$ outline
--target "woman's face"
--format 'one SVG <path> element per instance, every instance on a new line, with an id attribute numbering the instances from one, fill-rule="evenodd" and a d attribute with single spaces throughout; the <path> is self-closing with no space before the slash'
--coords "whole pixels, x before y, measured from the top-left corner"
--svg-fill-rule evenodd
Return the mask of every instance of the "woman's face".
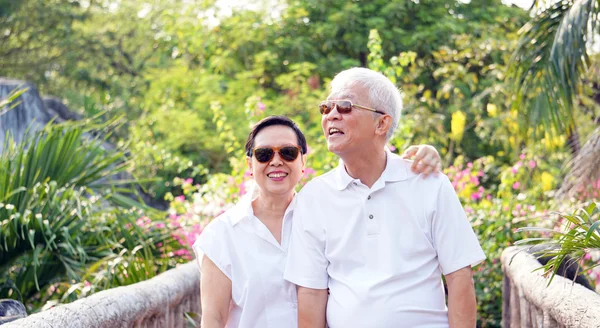
<path id="1" fill-rule="evenodd" d="M 262 194 L 283 195 L 294 191 L 295 187 L 301 178 L 305 162 L 305 156 L 300 153 L 296 159 L 292 161 L 286 161 L 282 157 L 276 150 L 272 159 L 264 163 L 259 162 L 254 153 L 251 158 L 247 158 L 248 167 L 253 174 L 255 180 Z M 281 125 L 273 125 L 262 129 L 256 136 L 254 142 L 254 149 L 261 148 L 279 148 L 287 146 L 298 147 L 297 137 L 293 129 L 289 127 Z"/>

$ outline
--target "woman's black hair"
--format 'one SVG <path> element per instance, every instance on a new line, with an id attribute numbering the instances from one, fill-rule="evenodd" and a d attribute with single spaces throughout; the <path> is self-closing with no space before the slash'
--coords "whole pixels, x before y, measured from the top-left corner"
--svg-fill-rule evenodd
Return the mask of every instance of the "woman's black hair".
<path id="1" fill-rule="evenodd" d="M 306 139 L 304 135 L 295 122 L 288 118 L 284 116 L 269 116 L 256 123 L 249 134 L 246 144 L 245 149 L 246 154 L 248 157 L 252 157 L 252 150 L 254 147 L 254 141 L 258 133 L 263 129 L 270 126 L 274 126 L 278 125 L 290 127 L 295 133 L 297 137 L 298 145 L 300 146 L 302 155 L 307 153 L 307 144 Z"/>

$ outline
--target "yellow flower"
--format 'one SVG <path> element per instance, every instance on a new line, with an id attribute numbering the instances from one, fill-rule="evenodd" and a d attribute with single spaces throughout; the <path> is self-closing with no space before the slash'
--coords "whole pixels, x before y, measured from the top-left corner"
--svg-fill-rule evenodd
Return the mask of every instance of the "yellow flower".
<path id="1" fill-rule="evenodd" d="M 452 114 L 451 125 L 451 132 L 450 136 L 452 140 L 459 142 L 462 138 L 463 137 L 466 120 L 466 116 L 462 111 L 458 111 Z"/>
<path id="2" fill-rule="evenodd" d="M 553 189 L 555 180 L 553 176 L 549 173 L 547 172 L 543 172 L 541 176 L 542 186 L 543 191 L 549 191 Z"/>
<path id="3" fill-rule="evenodd" d="M 487 109 L 486 107 L 489 116 L 492 117 L 496 117 L 498 115 L 497 110 L 497 106 L 494 104 L 487 103 Z"/>

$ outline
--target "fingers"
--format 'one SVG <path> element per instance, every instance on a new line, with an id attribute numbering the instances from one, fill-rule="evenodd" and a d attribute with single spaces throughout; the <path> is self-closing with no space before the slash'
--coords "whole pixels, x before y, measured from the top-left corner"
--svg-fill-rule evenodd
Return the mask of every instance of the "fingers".
<path id="1" fill-rule="evenodd" d="M 424 160 L 427 155 L 427 151 L 425 147 L 418 147 L 418 149 L 415 156 L 413 160 L 413 163 L 411 167 L 414 172 L 417 173 L 421 173 L 425 166 L 429 164 L 424 162 Z"/>
<path id="2" fill-rule="evenodd" d="M 415 159 L 412 166 L 413 172 L 417 173 L 417 174 L 421 173 L 426 177 L 430 174 L 436 172 L 441 168 L 441 164 L 438 157 L 430 154 L 423 158 L 419 160 Z"/>
<path id="3" fill-rule="evenodd" d="M 402 154 L 402 158 L 407 159 L 415 155 L 419 149 L 419 147 L 417 146 L 411 146 L 405 150 L 403 156 Z"/>

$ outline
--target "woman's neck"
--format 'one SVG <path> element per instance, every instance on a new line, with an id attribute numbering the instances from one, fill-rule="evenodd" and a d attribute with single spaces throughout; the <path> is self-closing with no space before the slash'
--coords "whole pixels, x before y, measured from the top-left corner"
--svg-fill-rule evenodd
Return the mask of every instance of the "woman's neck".
<path id="1" fill-rule="evenodd" d="M 291 192 L 281 195 L 272 195 L 274 194 L 266 195 L 261 192 L 259 195 L 252 203 L 253 210 L 256 216 L 262 219 L 270 219 L 277 218 L 282 219 L 285 212 L 292 200 L 296 192 L 292 190 Z"/>

